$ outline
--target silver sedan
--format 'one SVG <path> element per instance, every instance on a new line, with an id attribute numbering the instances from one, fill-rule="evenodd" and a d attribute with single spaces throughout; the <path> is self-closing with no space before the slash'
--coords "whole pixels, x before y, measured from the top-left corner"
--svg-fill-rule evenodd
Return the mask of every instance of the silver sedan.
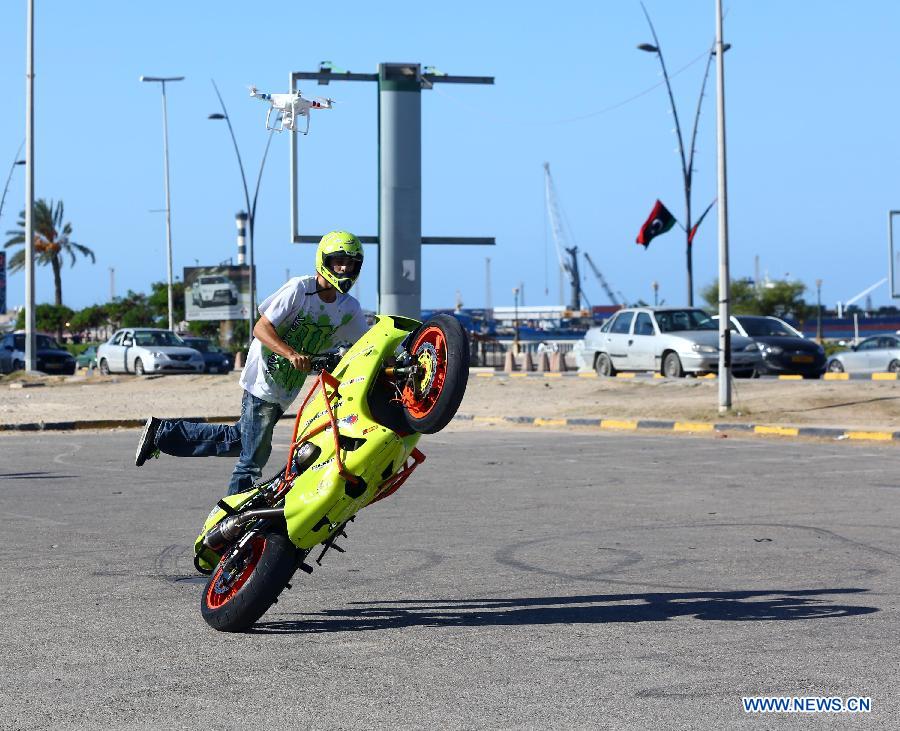
<path id="1" fill-rule="evenodd" d="M 100 345 L 97 351 L 97 358 L 99 369 L 104 375 L 115 372 L 133 373 L 140 376 L 149 373 L 203 372 L 205 366 L 202 354 L 194 349 L 186 346 L 183 340 L 171 331 L 153 328 L 127 328 L 116 332 L 109 341 Z"/>
<path id="2" fill-rule="evenodd" d="M 658 371 L 668 377 L 679 377 L 687 373 L 703 373 L 717 371 L 719 358 L 718 337 L 718 323 L 709 317 L 703 310 L 690 308 L 627 308 L 619 311 L 601 327 L 588 330 L 578 354 L 584 366 L 591 366 L 602 376 L 612 376 L 618 371 Z M 762 357 L 757 344 L 747 337 L 733 334 L 731 338 L 732 354 L 732 370 L 737 375 L 750 375 L 761 361 Z"/>
<path id="3" fill-rule="evenodd" d="M 852 346 L 851 350 L 834 354 L 829 359 L 826 367 L 829 372 L 855 372 L 862 373 L 885 372 L 900 373 L 900 337 L 893 334 L 868 337 L 861 341 L 858 345 Z"/>

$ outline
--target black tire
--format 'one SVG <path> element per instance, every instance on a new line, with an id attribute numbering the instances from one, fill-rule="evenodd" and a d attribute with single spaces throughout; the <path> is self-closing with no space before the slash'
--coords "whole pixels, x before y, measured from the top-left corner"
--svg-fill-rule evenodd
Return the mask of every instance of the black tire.
<path id="1" fill-rule="evenodd" d="M 831 360 L 828 364 L 827 368 L 828 372 L 836 373 L 840 373 L 844 372 L 844 368 L 840 361 L 836 360 Z"/>
<path id="2" fill-rule="evenodd" d="M 99 370 L 101 374 L 105 376 L 110 375 L 110 371 L 107 360 L 104 358 L 99 361 Z"/>
<path id="3" fill-rule="evenodd" d="M 270 528 L 253 537 L 244 549 L 243 568 L 237 570 L 237 576 L 230 585 L 221 581 L 226 555 L 214 570 L 204 589 L 201 599 L 201 613 L 205 621 L 216 630 L 227 632 L 242 632 L 250 627 L 275 603 L 295 572 L 298 564 L 298 551 L 282 529 Z"/>
<path id="4" fill-rule="evenodd" d="M 25 365 L 24 361 L 18 361 L 18 360 L 13 362 L 12 367 L 12 371 L 20 370 L 24 370 L 25 369 Z"/>
<path id="5" fill-rule="evenodd" d="M 684 376 L 684 371 L 679 356 L 674 352 L 669 351 L 664 357 L 662 367 L 662 374 L 667 377 L 672 378 L 680 378 Z"/>
<path id="6" fill-rule="evenodd" d="M 141 358 L 136 358 L 134 365 L 134 371 L 135 375 L 142 376 L 146 374 L 143 363 Z"/>
<path id="7" fill-rule="evenodd" d="M 441 314 L 428 319 L 412 336 L 409 351 L 415 361 L 425 366 L 425 378 L 403 388 L 402 398 L 404 418 L 410 430 L 431 435 L 441 430 L 453 419 L 464 396 L 469 376 L 469 342 L 465 331 L 457 319 L 449 315 Z"/>
<path id="8" fill-rule="evenodd" d="M 900 361 L 896 360 L 892 360 L 888 366 L 888 372 L 895 373 L 900 373 Z"/>
<path id="9" fill-rule="evenodd" d="M 595 363 L 595 370 L 598 375 L 602 377 L 614 377 L 617 372 L 613 364 L 609 355 L 605 353 L 599 353 L 596 358 Z"/>

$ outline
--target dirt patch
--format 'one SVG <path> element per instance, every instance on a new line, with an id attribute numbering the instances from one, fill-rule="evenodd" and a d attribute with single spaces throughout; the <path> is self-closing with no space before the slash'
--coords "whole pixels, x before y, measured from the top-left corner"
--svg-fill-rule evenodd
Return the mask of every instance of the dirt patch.
<path id="1" fill-rule="evenodd" d="M 806 425 L 900 431 L 900 382 L 739 380 L 735 383 L 732 414 L 718 416 L 718 386 L 715 380 L 696 379 L 660 380 L 561 378 L 485 378 L 472 375 L 460 412 L 480 416 L 517 416 L 748 422 L 760 424 Z M 110 376 L 42 377 L 17 374 L 0 379 L 0 424 L 106 419 L 140 419 L 152 414 L 165 417 L 235 416 L 239 413 L 241 394 L 237 373 L 222 375 L 180 375 L 160 377 Z M 44 381 L 47 387 L 12 389 L 8 385 L 22 379 Z"/>

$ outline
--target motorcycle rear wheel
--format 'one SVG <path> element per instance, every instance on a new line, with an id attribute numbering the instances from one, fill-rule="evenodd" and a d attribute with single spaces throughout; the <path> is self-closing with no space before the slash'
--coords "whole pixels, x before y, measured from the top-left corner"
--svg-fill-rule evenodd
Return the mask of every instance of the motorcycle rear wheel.
<path id="1" fill-rule="evenodd" d="M 251 626 L 275 603 L 297 568 L 299 553 L 282 529 L 270 528 L 253 537 L 244 548 L 244 553 L 238 566 L 231 577 L 223 577 L 225 557 L 217 566 L 205 587 L 201 599 L 201 613 L 207 624 L 220 631 L 231 632 L 243 632 Z"/>
<path id="2" fill-rule="evenodd" d="M 449 315 L 441 314 L 427 320 L 414 334 L 409 352 L 413 359 L 421 368 L 421 374 L 414 384 L 408 384 L 403 388 L 402 399 L 404 415 L 410 429 L 416 432 L 430 434 L 440 431 L 453 419 L 464 396 L 469 374 L 469 344 L 467 334 L 457 319 Z"/>

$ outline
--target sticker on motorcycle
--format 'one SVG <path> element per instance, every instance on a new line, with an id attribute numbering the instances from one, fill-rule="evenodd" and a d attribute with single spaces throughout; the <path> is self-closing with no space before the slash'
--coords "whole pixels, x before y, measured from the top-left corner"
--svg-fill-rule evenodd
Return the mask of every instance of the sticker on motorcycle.
<path id="1" fill-rule="evenodd" d="M 318 471 L 328 466 L 334 462 L 336 458 L 332 457 L 331 458 L 323 462 L 313 466 L 310 469 L 313 471 Z"/>

